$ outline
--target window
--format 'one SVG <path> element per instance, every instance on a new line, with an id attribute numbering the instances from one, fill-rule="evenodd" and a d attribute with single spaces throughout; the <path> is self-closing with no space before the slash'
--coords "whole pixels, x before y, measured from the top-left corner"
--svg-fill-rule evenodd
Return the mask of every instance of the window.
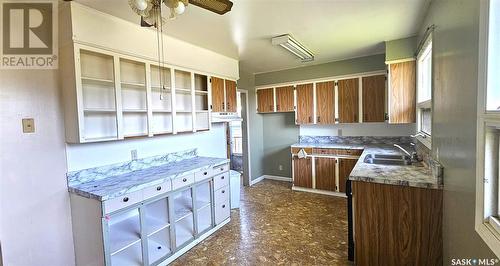
<path id="1" fill-rule="evenodd" d="M 481 18 L 479 51 L 478 110 L 476 187 L 476 212 L 475 227 L 477 232 L 497 256 L 500 256 L 500 78 L 498 74 L 500 63 L 498 59 L 500 55 L 500 1 L 483 1 L 481 5 Z"/>
<path id="2" fill-rule="evenodd" d="M 418 135 L 417 139 L 422 143 L 429 148 L 431 148 L 432 114 L 432 38 L 430 35 L 425 41 L 417 57 L 417 131 Z"/>

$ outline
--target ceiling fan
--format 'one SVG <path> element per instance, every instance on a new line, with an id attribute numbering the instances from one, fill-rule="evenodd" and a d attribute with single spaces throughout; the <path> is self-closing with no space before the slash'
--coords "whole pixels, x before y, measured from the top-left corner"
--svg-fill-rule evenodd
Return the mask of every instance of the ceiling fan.
<path id="1" fill-rule="evenodd" d="M 157 27 L 159 23 L 165 21 L 165 19 L 162 15 L 161 4 L 163 4 L 170 9 L 170 14 L 169 19 L 174 19 L 183 13 L 188 5 L 191 4 L 213 12 L 222 15 L 230 11 L 233 4 L 230 0 L 129 0 L 129 4 L 132 10 L 137 14 L 141 16 L 141 26 L 148 27 L 154 26 Z"/>

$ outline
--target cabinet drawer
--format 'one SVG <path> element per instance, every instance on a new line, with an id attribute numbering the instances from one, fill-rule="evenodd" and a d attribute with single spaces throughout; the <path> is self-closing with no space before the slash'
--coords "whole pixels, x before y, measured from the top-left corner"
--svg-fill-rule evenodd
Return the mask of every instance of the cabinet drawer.
<path id="1" fill-rule="evenodd" d="M 216 201 L 221 201 L 219 202 L 225 201 L 229 199 L 229 194 L 230 194 L 229 190 L 229 186 L 225 186 L 215 191 L 214 199 L 215 197 Z"/>
<path id="2" fill-rule="evenodd" d="M 293 154 L 297 154 L 301 149 L 305 149 L 304 150 L 307 154 L 311 154 L 313 150 L 312 148 L 301 148 L 293 147 L 295 148 L 291 148 L 292 155 Z"/>
<path id="3" fill-rule="evenodd" d="M 143 199 L 143 192 L 142 190 L 134 192 L 130 193 L 129 193 L 113 199 L 107 200 L 103 202 L 104 210 L 105 213 L 108 214 L 113 212 L 127 207 L 142 201 Z"/>
<path id="4" fill-rule="evenodd" d="M 322 154 L 327 155 L 335 155 L 337 154 L 337 150 L 336 149 L 322 148 L 313 148 L 313 154 L 317 154 L 322 155 Z"/>
<path id="5" fill-rule="evenodd" d="M 194 174 L 188 174 L 190 175 L 186 175 L 173 179 L 172 182 L 172 190 L 174 190 L 190 185 L 194 183 Z"/>
<path id="6" fill-rule="evenodd" d="M 224 165 L 217 166 L 213 168 L 213 174 L 215 175 L 229 171 L 229 164 L 222 164 Z"/>
<path id="7" fill-rule="evenodd" d="M 362 154 L 363 150 L 357 149 L 339 149 L 335 152 L 337 152 L 337 155 L 345 155 L 358 156 Z"/>
<path id="8" fill-rule="evenodd" d="M 171 191 L 172 184 L 170 180 L 169 180 L 160 184 L 148 187 L 146 187 L 143 191 L 143 198 L 144 200 L 160 195 L 169 191 Z"/>
<path id="9" fill-rule="evenodd" d="M 230 214 L 230 210 L 229 199 L 226 195 L 228 195 L 229 189 L 229 187 L 225 187 L 223 188 L 222 188 L 218 191 L 219 193 L 216 192 L 216 195 L 214 203 L 215 203 L 215 224 L 219 224 L 228 218 L 229 218 Z M 226 190 L 224 194 L 221 193 L 222 190 Z"/>
<path id="10" fill-rule="evenodd" d="M 229 172 L 225 172 L 225 173 L 219 175 L 215 177 L 214 178 L 214 190 L 217 190 L 225 186 L 229 185 Z"/>
<path id="11" fill-rule="evenodd" d="M 212 175 L 213 177 L 213 170 L 209 168 L 210 169 L 206 169 L 202 171 L 200 171 L 195 173 L 195 182 L 197 182 L 211 177 Z"/>

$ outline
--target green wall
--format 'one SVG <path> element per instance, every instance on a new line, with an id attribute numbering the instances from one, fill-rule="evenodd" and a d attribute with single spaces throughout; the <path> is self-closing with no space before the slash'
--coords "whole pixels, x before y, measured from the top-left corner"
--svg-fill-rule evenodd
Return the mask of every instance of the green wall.
<path id="1" fill-rule="evenodd" d="M 417 48 L 417 36 L 395 40 L 385 42 L 386 48 L 386 62 L 391 61 L 411 58 L 415 58 L 415 52 Z"/>
<path id="2" fill-rule="evenodd" d="M 274 114 L 267 114 L 263 115 L 263 126 L 264 146 L 263 150 L 264 154 L 264 173 L 267 175 L 271 175 L 287 177 L 291 177 L 291 164 L 290 145 L 298 141 L 299 131 L 299 127 L 295 123 L 295 113 L 276 113 Z M 280 165 L 282 166 L 282 170 L 278 170 Z"/>
<path id="3" fill-rule="evenodd" d="M 479 7 L 481 1 L 469 0 L 432 0 L 425 19 L 420 28 L 420 39 L 427 27 L 434 24 L 436 28 L 433 34 L 433 103 L 432 148 L 433 156 L 444 165 L 443 226 L 444 265 L 451 265 L 451 258 L 496 258 L 475 230 L 476 154 L 477 100 L 479 44 Z"/>
<path id="4" fill-rule="evenodd" d="M 335 76 L 346 75 L 355 73 L 368 72 L 386 69 L 385 62 L 385 57 L 384 53 L 379 55 L 375 55 L 344 60 L 297 68 L 264 73 L 255 74 L 255 84 L 256 86 L 302 80 L 312 79 Z"/>

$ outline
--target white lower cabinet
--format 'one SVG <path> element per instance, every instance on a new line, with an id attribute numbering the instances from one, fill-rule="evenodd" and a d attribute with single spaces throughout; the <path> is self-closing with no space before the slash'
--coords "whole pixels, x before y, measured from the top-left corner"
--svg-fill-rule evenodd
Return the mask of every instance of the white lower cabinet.
<path id="1" fill-rule="evenodd" d="M 195 175 L 191 175 L 188 181 L 182 183 L 183 176 L 179 184 L 191 183 L 176 190 L 166 191 L 162 194 L 157 193 L 170 185 L 164 183 L 151 191 L 155 196 L 142 195 L 144 200 L 129 199 L 125 202 L 126 195 L 111 201 L 103 202 L 70 194 L 72 208 L 73 224 L 76 258 L 76 265 L 109 265 L 113 266 L 132 265 L 156 265 L 175 258 L 195 244 L 212 232 L 215 227 L 229 218 L 230 214 L 229 191 L 229 184 L 215 190 L 215 180 L 222 184 L 230 178 L 220 179 L 221 175 L 208 178 L 196 183 L 192 182 Z M 147 194 L 146 189 L 142 193 Z"/>

